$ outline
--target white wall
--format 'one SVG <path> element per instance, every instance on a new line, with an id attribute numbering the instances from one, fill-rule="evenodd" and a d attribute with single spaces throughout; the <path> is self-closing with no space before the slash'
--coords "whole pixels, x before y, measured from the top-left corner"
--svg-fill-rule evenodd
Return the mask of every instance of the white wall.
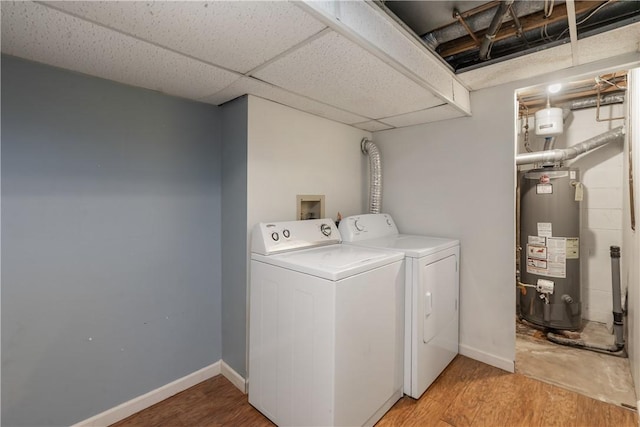
<path id="1" fill-rule="evenodd" d="M 471 97 L 473 117 L 457 119 L 374 133 L 374 140 L 381 148 L 383 171 L 383 210 L 393 214 L 402 232 L 458 237 L 461 241 L 461 302 L 460 345 L 461 353 L 507 370 L 512 370 L 515 357 L 515 166 L 515 90 L 556 79 L 638 63 L 638 55 L 634 54 L 530 79 L 472 92 Z"/>
<path id="2" fill-rule="evenodd" d="M 584 198 L 581 204 L 581 224 L 580 237 L 582 318 L 589 320 L 604 323 L 612 324 L 611 262 L 609 249 L 611 245 L 622 246 L 623 186 L 624 143 L 611 143 L 565 164 L 580 170 L 580 180 L 584 186 Z M 596 122 L 596 108 L 572 111 L 565 121 L 563 134 L 556 137 L 555 148 L 566 148 L 625 124 L 624 120 Z M 625 104 L 600 107 L 600 119 L 625 116 Z M 531 116 L 529 122 L 530 130 L 529 137 L 531 149 L 535 151 L 542 151 L 545 138 L 536 136 L 533 130 L 535 121 Z M 519 153 L 524 153 L 524 133 L 519 134 Z M 623 279 L 622 288 L 624 293 L 627 281 Z M 523 165 L 522 169 L 529 169 L 534 165 Z"/>
<path id="3" fill-rule="evenodd" d="M 630 84 L 629 117 L 629 134 L 627 143 L 631 145 L 631 153 L 632 169 L 634 173 L 633 194 L 635 205 L 635 231 L 631 229 L 630 208 L 628 177 L 629 156 L 625 155 L 624 166 L 624 179 L 625 208 L 623 212 L 623 244 L 621 250 L 622 262 L 621 280 L 629 284 L 628 314 L 625 320 L 628 330 L 627 342 L 631 368 L 637 396 L 640 396 L 640 324 L 640 262 L 640 204 L 640 73 L 640 69 L 636 69 L 631 72 Z M 624 154 L 629 154 L 627 149 Z"/>
<path id="4" fill-rule="evenodd" d="M 567 164 L 579 169 L 584 187 L 584 199 L 581 205 L 581 238 L 580 247 L 582 260 L 581 267 L 581 282 L 583 318 L 612 325 L 611 257 L 609 248 L 613 245 L 622 246 L 622 228 L 624 143 L 612 143 L 580 157 Z M 596 109 L 573 111 L 573 119 L 570 123 L 564 136 L 566 146 L 570 146 L 625 124 L 625 120 L 617 120 L 609 122 L 595 122 Z M 617 117 L 624 116 L 625 110 L 623 104 L 601 108 L 600 117 Z M 621 285 L 623 292 L 627 285 L 626 280 Z"/>
<path id="5" fill-rule="evenodd" d="M 363 137 L 372 137 L 369 132 L 296 110 L 258 97 L 249 96 L 248 142 L 248 207 L 247 224 L 250 230 L 257 222 L 292 220 L 296 219 L 296 195 L 307 194 L 325 194 L 325 216 L 335 219 L 338 212 L 345 216 L 362 213 L 367 205 L 367 160 L 360 150 L 360 142 Z"/>
<path id="6" fill-rule="evenodd" d="M 373 139 L 381 148 L 383 171 L 383 211 L 390 213 L 396 221 L 401 232 L 458 238 L 461 242 L 460 353 L 513 372 L 515 327 L 514 202 L 514 96 L 511 88 L 496 88 L 471 93 L 473 117 L 452 120 L 376 133 Z"/>
<path id="7" fill-rule="evenodd" d="M 247 244 L 250 249 L 251 230 L 257 222 L 296 220 L 296 195 L 325 195 L 325 216 L 335 219 L 338 212 L 345 216 L 363 213 L 367 203 L 367 160 L 360 150 L 361 139 L 365 137 L 371 138 L 371 133 L 250 95 L 248 99 L 247 172 Z M 248 271 L 249 257 L 247 253 L 246 265 Z M 244 338 L 248 339 L 248 329 Z"/>

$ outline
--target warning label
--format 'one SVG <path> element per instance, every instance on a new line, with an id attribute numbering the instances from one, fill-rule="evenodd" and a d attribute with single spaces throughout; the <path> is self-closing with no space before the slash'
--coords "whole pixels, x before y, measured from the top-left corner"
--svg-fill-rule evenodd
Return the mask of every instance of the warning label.
<path id="1" fill-rule="evenodd" d="M 543 237 L 551 237 L 552 235 L 552 223 L 543 223 L 539 222 L 541 223 L 537 223 L 537 226 L 538 236 Z"/>
<path id="2" fill-rule="evenodd" d="M 566 271 L 567 259 L 577 259 L 579 256 L 579 238 L 552 237 L 548 235 L 544 237 L 540 236 L 528 236 L 526 269 L 528 273 L 557 278 L 566 278 Z M 550 230 L 550 224 L 539 223 L 538 232 L 540 234 L 540 224 L 545 224 L 542 228 Z"/>
<path id="3" fill-rule="evenodd" d="M 566 255 L 567 259 L 579 259 L 579 238 L 566 238 Z"/>
<path id="4" fill-rule="evenodd" d="M 547 276 L 561 278 L 566 278 L 566 238 L 560 237 L 547 237 L 548 259 L 547 257 L 548 264 L 548 269 Z"/>
<path id="5" fill-rule="evenodd" d="M 528 243 L 527 247 L 527 251 L 528 257 L 532 258 L 541 259 L 547 259 L 547 247 L 545 246 L 529 245 Z"/>

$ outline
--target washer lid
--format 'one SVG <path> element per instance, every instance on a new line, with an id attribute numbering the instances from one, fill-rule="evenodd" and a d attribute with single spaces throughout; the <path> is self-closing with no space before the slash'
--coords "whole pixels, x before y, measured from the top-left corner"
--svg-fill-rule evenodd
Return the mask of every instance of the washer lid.
<path id="1" fill-rule="evenodd" d="M 400 234 L 395 236 L 389 236 L 376 239 L 365 240 L 352 243 L 362 246 L 381 248 L 402 251 L 407 257 L 418 258 L 422 257 L 459 245 L 459 240 L 426 236 Z"/>
<path id="2" fill-rule="evenodd" d="M 404 259 L 404 253 L 367 247 L 361 247 L 350 245 L 335 244 L 323 247 L 271 255 L 252 254 L 252 259 L 329 280 L 336 281 L 386 265 Z"/>

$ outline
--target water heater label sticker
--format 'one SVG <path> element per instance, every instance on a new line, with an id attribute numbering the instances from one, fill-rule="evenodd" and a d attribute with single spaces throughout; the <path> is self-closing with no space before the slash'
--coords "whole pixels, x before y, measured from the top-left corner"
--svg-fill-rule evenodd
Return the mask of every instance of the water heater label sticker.
<path id="1" fill-rule="evenodd" d="M 540 223 L 537 223 L 538 236 L 543 237 L 551 237 L 552 235 L 552 223 L 544 223 L 538 222 Z"/>
<path id="2" fill-rule="evenodd" d="M 545 260 L 540 260 L 532 258 L 527 258 L 527 272 L 530 273 L 537 274 L 541 274 L 541 272 L 546 272 L 547 268 L 547 261 Z"/>
<path id="3" fill-rule="evenodd" d="M 579 259 L 579 238 L 566 238 L 566 258 L 569 259 Z"/>
<path id="4" fill-rule="evenodd" d="M 546 246 L 546 239 L 545 237 L 533 236 L 528 236 L 528 244 L 532 245 L 545 246 Z"/>
<path id="5" fill-rule="evenodd" d="M 529 258 L 542 259 L 544 260 L 547 259 L 547 247 L 543 246 L 537 246 L 527 244 L 527 253 Z"/>
<path id="6" fill-rule="evenodd" d="M 536 187 L 536 194 L 552 194 L 553 192 L 553 185 L 551 184 L 537 184 Z"/>
<path id="7" fill-rule="evenodd" d="M 547 239 L 548 258 L 547 256 L 548 266 L 548 271 L 546 275 L 550 277 L 566 278 L 566 238 L 558 237 L 551 237 Z"/>

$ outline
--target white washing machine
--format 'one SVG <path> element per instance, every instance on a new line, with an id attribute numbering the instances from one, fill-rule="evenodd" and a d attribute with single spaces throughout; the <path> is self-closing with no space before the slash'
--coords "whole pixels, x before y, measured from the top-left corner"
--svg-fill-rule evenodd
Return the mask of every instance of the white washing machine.
<path id="1" fill-rule="evenodd" d="M 395 402 L 402 397 L 403 383 L 404 299 L 404 256 L 401 252 L 343 245 L 338 229 L 331 219 L 261 223 L 253 229 L 250 285 L 249 402 L 277 425 L 313 426 L 351 426 L 374 425 Z"/>
<path id="2" fill-rule="evenodd" d="M 405 302 L 405 349 L 404 372 L 404 393 L 414 398 L 418 399 L 458 353 L 459 334 L 458 330 L 459 322 L 458 300 L 459 296 L 459 240 L 400 234 L 391 216 L 387 214 L 365 214 L 344 218 L 338 226 L 344 243 L 365 247 L 391 249 L 404 252 L 406 269 Z"/>

